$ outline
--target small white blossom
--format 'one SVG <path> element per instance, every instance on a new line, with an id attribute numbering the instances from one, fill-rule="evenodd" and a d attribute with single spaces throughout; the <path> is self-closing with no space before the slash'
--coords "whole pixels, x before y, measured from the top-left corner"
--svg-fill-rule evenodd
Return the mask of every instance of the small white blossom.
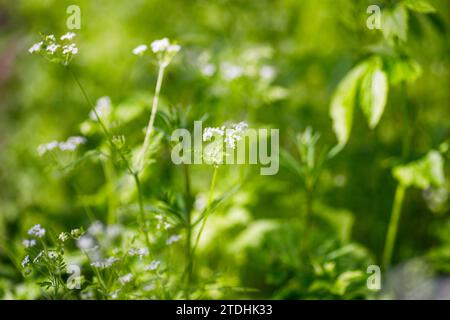
<path id="1" fill-rule="evenodd" d="M 141 259 L 149 254 L 149 252 L 147 248 L 133 248 L 127 251 L 130 256 L 139 256 L 139 259 Z"/>
<path id="2" fill-rule="evenodd" d="M 130 273 L 127 274 L 123 276 L 119 277 L 119 281 L 120 281 L 122 285 L 126 284 L 132 281 L 133 277 L 134 276 Z"/>
<path id="3" fill-rule="evenodd" d="M 225 127 L 218 128 L 214 127 L 208 127 L 204 129 L 203 134 L 203 141 L 208 141 L 215 135 L 223 136 L 225 132 Z"/>
<path id="4" fill-rule="evenodd" d="M 273 79 L 276 75 L 276 70 L 274 67 L 267 65 L 265 65 L 261 67 L 259 74 L 262 79 L 269 81 Z"/>
<path id="5" fill-rule="evenodd" d="M 159 266 L 160 265 L 160 261 L 156 260 L 152 260 L 150 264 L 144 267 L 144 270 L 147 271 L 152 271 L 156 270 Z"/>
<path id="6" fill-rule="evenodd" d="M 214 64 L 209 63 L 202 66 L 201 67 L 201 72 L 204 76 L 208 77 L 212 76 L 216 72 L 216 68 Z"/>
<path id="7" fill-rule="evenodd" d="M 21 264 L 22 268 L 23 268 L 30 263 L 30 258 L 28 254 L 22 261 Z"/>
<path id="8" fill-rule="evenodd" d="M 26 248 L 34 247 L 36 244 L 37 243 L 35 239 L 26 239 L 22 241 L 23 246 Z"/>
<path id="9" fill-rule="evenodd" d="M 67 32 L 67 33 L 59 38 L 62 40 L 72 40 L 76 35 L 75 33 L 71 32 Z"/>
<path id="10" fill-rule="evenodd" d="M 44 228 L 42 228 L 40 224 L 38 224 L 32 227 L 32 228 L 28 230 L 28 234 L 36 237 L 39 238 L 43 237 L 45 235 L 46 231 Z"/>
<path id="11" fill-rule="evenodd" d="M 46 50 L 51 54 L 54 54 L 60 46 L 61 45 L 53 44 L 49 44 L 51 45 L 47 46 Z"/>
<path id="12" fill-rule="evenodd" d="M 231 81 L 242 76 L 244 71 L 242 67 L 231 63 L 226 62 L 222 64 L 221 65 L 221 69 L 224 80 Z"/>
<path id="13" fill-rule="evenodd" d="M 48 257 L 52 259 L 53 259 L 57 258 L 58 254 L 56 252 L 52 251 L 51 251 L 49 252 L 48 253 Z"/>
<path id="14" fill-rule="evenodd" d="M 104 226 L 103 226 L 102 222 L 98 221 L 94 221 L 89 227 L 87 231 L 90 234 L 95 236 L 101 234 L 103 231 Z"/>
<path id="15" fill-rule="evenodd" d="M 109 257 L 108 259 L 104 260 L 96 261 L 92 263 L 91 262 L 91 266 L 101 269 L 103 269 L 111 267 L 114 263 L 118 261 L 118 259 L 114 257 Z"/>
<path id="16" fill-rule="evenodd" d="M 28 49 L 29 53 L 33 53 L 38 52 L 41 50 L 43 43 L 41 40 L 40 42 L 36 43 L 30 48 Z"/>
<path id="17" fill-rule="evenodd" d="M 89 249 L 93 247 L 94 247 L 94 239 L 90 236 L 86 235 L 81 237 L 77 240 L 77 247 L 83 250 Z"/>
<path id="18" fill-rule="evenodd" d="M 180 240 L 181 239 L 181 235 L 173 235 L 171 236 L 170 236 L 168 240 L 166 242 L 167 245 L 170 245 Z"/>
<path id="19" fill-rule="evenodd" d="M 107 237 L 111 238 L 112 239 L 117 238 L 122 233 L 122 229 L 121 225 L 117 224 L 112 224 L 114 225 L 108 225 L 106 229 L 106 233 Z"/>
<path id="20" fill-rule="evenodd" d="M 176 44 L 174 44 L 170 45 L 167 49 L 167 52 L 175 54 L 176 53 L 180 51 L 181 50 L 181 46 Z"/>
<path id="21" fill-rule="evenodd" d="M 106 117 L 110 114 L 111 110 L 111 100 L 108 96 L 104 96 L 102 97 L 101 97 L 97 100 L 95 108 L 95 112 L 91 111 L 89 114 L 90 119 L 94 121 L 97 121 L 97 117 L 95 113 L 97 113 L 100 118 Z"/>
<path id="22" fill-rule="evenodd" d="M 65 242 L 68 238 L 68 237 L 67 233 L 63 232 L 61 232 L 58 237 L 58 238 L 61 242 Z"/>
<path id="23" fill-rule="evenodd" d="M 76 55 L 78 53 L 78 49 L 75 44 L 71 44 L 69 45 L 64 45 L 63 48 L 63 54 L 66 55 L 64 54 L 69 54 L 69 53 L 73 55 Z"/>
<path id="24" fill-rule="evenodd" d="M 141 56 L 144 52 L 148 50 L 148 47 L 146 45 L 142 44 L 133 49 L 133 54 Z"/>
<path id="25" fill-rule="evenodd" d="M 151 44 L 152 51 L 155 53 L 157 53 L 165 51 L 169 48 L 170 44 L 168 38 L 164 38 L 162 39 L 153 41 Z"/>
<path id="26" fill-rule="evenodd" d="M 39 145 L 37 149 L 39 155 L 41 156 L 45 154 L 46 152 L 51 151 L 58 147 L 59 145 L 58 141 L 51 141 L 51 142 L 44 144 Z"/>

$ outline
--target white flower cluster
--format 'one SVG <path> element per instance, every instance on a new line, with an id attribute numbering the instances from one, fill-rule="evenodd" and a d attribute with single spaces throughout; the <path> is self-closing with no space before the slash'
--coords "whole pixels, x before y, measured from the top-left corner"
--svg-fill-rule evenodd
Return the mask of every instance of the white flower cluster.
<path id="1" fill-rule="evenodd" d="M 45 235 L 46 231 L 44 228 L 42 228 L 40 224 L 36 224 L 36 225 L 32 227 L 32 228 L 28 230 L 28 234 L 37 238 L 41 238 Z"/>
<path id="2" fill-rule="evenodd" d="M 164 67 L 168 65 L 172 59 L 181 49 L 181 45 L 171 43 L 167 37 L 162 39 L 153 41 L 150 45 L 152 52 L 157 55 L 159 63 Z M 134 48 L 132 52 L 136 55 L 143 56 L 144 54 L 149 48 L 146 44 L 141 44 Z"/>
<path id="3" fill-rule="evenodd" d="M 30 259 L 29 255 L 28 255 L 22 260 L 21 264 L 22 268 L 23 268 L 29 264 L 31 262 Z"/>
<path id="4" fill-rule="evenodd" d="M 203 141 L 210 141 L 212 137 L 216 135 L 224 137 L 224 141 L 230 148 L 234 149 L 236 145 L 236 141 L 239 141 L 247 128 L 248 128 L 248 124 L 245 122 L 240 122 L 236 124 L 232 124 L 228 127 L 223 126 L 221 127 L 208 127 L 204 129 L 203 136 Z"/>
<path id="5" fill-rule="evenodd" d="M 129 250 L 128 251 L 129 256 L 138 256 L 141 261 L 143 257 L 148 255 L 149 253 L 148 249 L 146 248 L 133 248 Z"/>
<path id="6" fill-rule="evenodd" d="M 93 111 L 92 110 L 89 114 L 89 118 L 93 121 L 98 121 L 96 114 L 97 113 L 100 118 L 103 118 L 108 116 L 111 112 L 111 100 L 108 96 L 104 96 L 102 97 L 101 97 L 97 100 L 95 108 L 95 112 Z"/>
<path id="7" fill-rule="evenodd" d="M 150 264 L 144 267 L 144 270 L 147 271 L 152 271 L 156 270 L 159 266 L 160 265 L 160 261 L 156 260 L 153 260 Z"/>
<path id="8" fill-rule="evenodd" d="M 70 137 L 65 141 L 61 142 L 55 141 L 55 140 L 48 143 L 39 145 L 37 150 L 39 155 L 42 156 L 46 153 L 55 149 L 58 149 L 62 151 L 73 151 L 77 149 L 77 148 L 80 144 L 84 144 L 86 142 L 86 138 L 79 136 L 72 136 L 74 137 Z"/>
<path id="9" fill-rule="evenodd" d="M 40 42 L 33 44 L 33 46 L 28 49 L 29 53 L 34 54 L 40 54 L 52 62 L 61 63 L 66 66 L 72 59 L 74 55 L 78 54 L 78 49 L 74 43 L 70 42 L 75 38 L 76 34 L 72 32 L 69 32 L 64 35 L 60 37 L 60 41 L 57 41 L 56 37 L 52 35 L 43 36 L 43 38 Z"/>
<path id="10" fill-rule="evenodd" d="M 25 248 L 29 248 L 34 247 L 37 243 L 35 239 L 26 239 L 22 241 L 22 243 Z"/>
<path id="11" fill-rule="evenodd" d="M 168 240 L 166 242 L 167 245 L 170 245 L 174 243 L 179 241 L 181 239 L 181 235 L 174 235 L 170 236 Z"/>
<path id="12" fill-rule="evenodd" d="M 130 273 L 127 274 L 123 276 L 119 277 L 119 280 L 122 285 L 126 284 L 132 281 L 133 277 L 134 276 Z"/>
<path id="13" fill-rule="evenodd" d="M 119 259 L 114 257 L 110 257 L 105 260 L 96 261 L 91 263 L 91 266 L 101 269 L 105 269 L 111 267 L 114 263 L 118 261 Z"/>

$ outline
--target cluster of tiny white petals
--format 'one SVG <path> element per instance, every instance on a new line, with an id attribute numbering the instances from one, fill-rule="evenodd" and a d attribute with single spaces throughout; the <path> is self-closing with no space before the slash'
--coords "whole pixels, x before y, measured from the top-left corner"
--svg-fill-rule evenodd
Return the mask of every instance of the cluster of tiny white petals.
<path id="1" fill-rule="evenodd" d="M 152 271 L 156 270 L 159 266 L 160 265 L 160 261 L 156 260 L 152 260 L 150 264 L 144 267 L 144 270 L 147 271 Z"/>
<path id="2" fill-rule="evenodd" d="M 130 256 L 138 256 L 140 260 L 141 259 L 149 254 L 149 252 L 147 248 L 133 248 L 127 251 Z"/>
<path id="3" fill-rule="evenodd" d="M 170 236 L 168 240 L 166 242 L 167 245 L 170 245 L 174 243 L 179 241 L 181 239 L 181 235 L 174 235 Z"/>
<path id="4" fill-rule="evenodd" d="M 28 49 L 29 53 L 33 53 L 38 52 L 40 51 L 43 45 L 43 43 L 41 40 L 40 42 L 33 44 L 34 45 L 30 48 Z"/>
<path id="5" fill-rule="evenodd" d="M 60 242 L 64 242 L 69 238 L 67 234 L 68 233 L 62 232 L 61 232 L 58 237 L 58 240 L 62 241 Z"/>
<path id="6" fill-rule="evenodd" d="M 72 40 L 76 35 L 76 34 L 72 32 L 69 32 L 59 38 L 62 40 Z"/>
<path id="7" fill-rule="evenodd" d="M 72 151 L 76 150 L 78 146 L 85 143 L 86 142 L 86 138 L 85 137 L 77 136 L 71 136 L 73 137 L 69 137 L 66 141 L 61 142 L 55 141 L 55 140 L 48 143 L 39 145 L 37 149 L 39 155 L 42 156 L 46 153 L 55 149 L 58 149 L 62 151 Z"/>
<path id="8" fill-rule="evenodd" d="M 41 238 L 45 235 L 46 231 L 44 228 L 42 228 L 40 224 L 36 224 L 36 225 L 32 227 L 32 228 L 28 230 L 28 234 L 37 238 Z"/>
<path id="9" fill-rule="evenodd" d="M 225 133 L 225 127 L 223 126 L 219 128 L 217 127 L 208 127 L 204 129 L 203 134 L 203 141 L 208 141 L 215 135 L 223 136 Z"/>
<path id="10" fill-rule="evenodd" d="M 126 284 L 132 281 L 133 277 L 134 276 L 130 273 L 127 274 L 123 276 L 119 277 L 119 281 L 120 281 L 122 285 Z"/>
<path id="11" fill-rule="evenodd" d="M 149 47 L 145 44 L 141 44 L 134 48 L 132 52 L 136 55 L 143 56 L 147 51 L 150 47 L 152 52 L 157 56 L 159 64 L 164 67 L 168 65 L 176 54 L 181 50 L 181 46 L 177 44 L 173 43 L 172 44 L 168 38 L 164 38 L 162 39 L 156 40 L 151 43 Z"/>
<path id="12" fill-rule="evenodd" d="M 151 44 L 152 51 L 155 53 L 157 53 L 165 51 L 170 47 L 170 42 L 168 38 L 164 38 L 162 39 L 153 41 Z"/>
<path id="13" fill-rule="evenodd" d="M 108 96 L 104 96 L 102 97 L 101 97 L 97 100 L 95 108 L 95 112 L 91 111 L 89 114 L 90 119 L 94 121 L 98 121 L 96 114 L 97 113 L 100 118 L 101 118 L 105 117 L 109 115 L 111 111 L 111 100 Z"/>
<path id="14" fill-rule="evenodd" d="M 105 269 L 111 267 L 114 263 L 118 261 L 118 259 L 114 257 L 110 257 L 105 260 L 96 261 L 91 263 L 91 266 L 101 269 Z"/>
<path id="15" fill-rule="evenodd" d="M 134 53 L 132 54 L 138 55 L 140 56 L 144 54 L 148 49 L 147 45 L 143 44 L 141 44 L 134 48 L 132 52 Z"/>
<path id="16" fill-rule="evenodd" d="M 50 259 L 54 259 L 57 258 L 58 254 L 56 252 L 52 251 L 50 251 L 49 253 L 48 251 L 48 256 Z"/>
<path id="17" fill-rule="evenodd" d="M 35 239 L 26 239 L 22 241 L 22 243 L 25 248 L 29 248 L 34 247 L 37 243 Z"/>
<path id="18" fill-rule="evenodd" d="M 248 127 L 248 124 L 245 122 L 241 122 L 237 124 L 233 124 L 230 128 L 227 128 L 226 133 L 225 139 L 224 140 L 227 145 L 228 146 L 233 149 L 236 147 L 236 142 L 241 140 L 241 138 L 245 131 Z"/>

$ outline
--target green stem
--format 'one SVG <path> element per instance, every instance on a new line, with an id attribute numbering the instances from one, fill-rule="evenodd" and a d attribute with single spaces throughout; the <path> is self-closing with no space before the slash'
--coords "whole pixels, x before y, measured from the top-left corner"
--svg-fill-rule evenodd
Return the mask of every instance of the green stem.
<path id="1" fill-rule="evenodd" d="M 210 207 L 214 197 L 214 190 L 217 176 L 218 168 L 216 167 L 215 166 L 211 182 L 210 187 L 209 195 L 207 205 L 203 219 L 200 229 L 195 240 L 194 245 L 192 248 L 191 257 L 192 264 L 191 268 L 194 269 L 195 253 L 197 248 L 204 228 L 206 224 L 207 219 L 210 213 Z"/>
<path id="2" fill-rule="evenodd" d="M 385 271 L 390 265 L 392 258 L 398 227 L 399 222 L 401 214 L 402 206 L 406 188 L 402 184 L 398 184 L 396 189 L 392 211 L 387 233 L 385 245 L 383 255 L 383 267 Z"/>
<path id="3" fill-rule="evenodd" d="M 150 253 L 151 247 L 150 242 L 145 222 L 145 214 L 144 209 L 143 196 L 142 189 L 139 177 L 138 178 L 138 173 L 134 173 L 133 176 L 137 189 L 138 195 L 140 222 L 140 229 L 144 236 L 147 247 Z"/>
<path id="4" fill-rule="evenodd" d="M 313 212 L 313 197 L 314 193 L 313 186 L 312 188 L 309 184 L 306 188 L 306 210 L 304 220 L 304 229 L 305 227 L 302 247 L 303 251 L 305 251 L 308 245 L 309 236 L 311 225 L 311 220 Z"/>
<path id="5" fill-rule="evenodd" d="M 159 99 L 160 92 L 164 75 L 165 66 L 162 64 L 160 64 L 159 69 L 158 76 L 153 99 L 151 115 L 149 121 L 147 128 L 143 146 L 140 157 L 138 167 L 140 172 L 143 168 L 144 159 L 148 148 L 152 131 L 153 131 L 153 126 L 155 119 L 157 111 Z"/>
<path id="6" fill-rule="evenodd" d="M 186 245 L 186 268 L 185 273 L 187 276 L 187 281 L 186 296 L 188 300 L 190 297 L 190 289 L 192 282 L 192 247 L 192 217 L 193 199 L 191 189 L 189 166 L 186 164 L 183 165 L 185 180 L 185 190 L 186 212 L 186 226 L 187 230 Z"/>

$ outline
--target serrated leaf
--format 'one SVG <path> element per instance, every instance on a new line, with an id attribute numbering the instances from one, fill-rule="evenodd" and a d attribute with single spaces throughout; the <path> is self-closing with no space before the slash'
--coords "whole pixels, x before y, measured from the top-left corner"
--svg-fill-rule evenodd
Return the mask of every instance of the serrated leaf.
<path id="1" fill-rule="evenodd" d="M 436 11 L 436 10 L 428 1 L 422 0 L 404 0 L 402 4 L 408 8 L 408 9 L 421 13 L 432 13 Z"/>
<path id="2" fill-rule="evenodd" d="M 349 138 L 352 126 L 354 108 L 357 97 L 358 88 L 362 77 L 366 71 L 368 66 L 366 62 L 363 62 L 352 69 L 339 84 L 332 98 L 330 109 L 330 113 L 333 123 L 333 129 L 337 137 L 338 142 L 338 146 L 344 146 L 347 142 Z"/>
<path id="3" fill-rule="evenodd" d="M 393 170 L 393 176 L 403 185 L 407 187 L 415 187 L 423 190 L 432 186 L 435 187 L 441 187 L 445 184 L 444 169 L 444 162 L 441 154 L 437 151 L 431 150 L 425 157 L 405 165 L 396 166 Z"/>
<path id="4" fill-rule="evenodd" d="M 384 111 L 387 99 L 388 91 L 388 78 L 386 73 L 381 68 L 381 60 L 375 59 L 371 67 L 363 77 L 361 83 L 361 87 L 359 93 L 360 101 L 360 105 L 371 129 L 374 129 L 377 125 Z"/>
<path id="5" fill-rule="evenodd" d="M 408 25 L 408 12 L 404 6 L 398 5 L 391 9 L 387 9 L 382 12 L 382 24 L 381 28 L 384 36 L 387 40 L 393 42 L 397 39 L 405 42 L 407 41 Z"/>

